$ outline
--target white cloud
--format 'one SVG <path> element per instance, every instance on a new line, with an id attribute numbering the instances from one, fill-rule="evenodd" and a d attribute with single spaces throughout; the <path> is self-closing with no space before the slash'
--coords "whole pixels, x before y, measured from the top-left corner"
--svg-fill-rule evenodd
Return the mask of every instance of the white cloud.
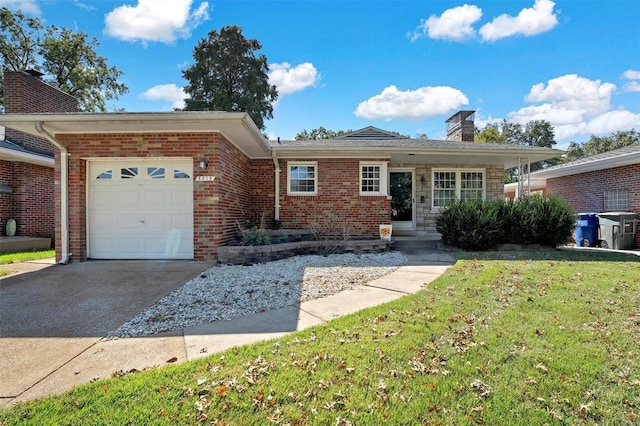
<path id="1" fill-rule="evenodd" d="M 185 105 L 184 99 L 189 97 L 182 88 L 174 84 L 165 84 L 163 85 L 157 85 L 147 90 L 141 95 L 144 99 L 156 101 L 166 101 L 171 102 L 172 108 L 183 109 Z"/>
<path id="2" fill-rule="evenodd" d="M 623 78 L 631 80 L 640 80 L 640 71 L 636 70 L 633 70 L 629 69 L 630 70 L 626 70 L 623 74 Z"/>
<path id="3" fill-rule="evenodd" d="M 185 38 L 189 36 L 191 31 L 209 18 L 209 7 L 207 2 L 203 2 L 195 9 L 191 10 L 192 0 L 139 0 L 135 6 L 124 5 L 116 8 L 107 14 L 105 18 L 106 27 L 105 34 L 124 40 L 145 42 L 150 41 L 170 43 L 179 38 Z"/>
<path id="4" fill-rule="evenodd" d="M 20 10 L 26 15 L 40 15 L 41 11 L 35 0 L 0 0 L 0 7 L 4 7 L 12 11 Z"/>
<path id="5" fill-rule="evenodd" d="M 514 17 L 504 14 L 497 17 L 480 28 L 479 32 L 484 41 L 493 41 L 511 36 L 518 35 L 530 36 L 545 32 L 550 30 L 556 26 L 558 22 L 557 17 L 553 10 L 555 3 L 550 0 L 536 0 L 532 8 L 523 8 L 518 15 Z"/>
<path id="6" fill-rule="evenodd" d="M 293 67 L 288 62 L 284 62 L 280 64 L 270 64 L 269 83 L 277 86 L 278 93 L 281 95 L 290 94 L 304 89 L 308 87 L 313 86 L 319 81 L 321 77 L 317 70 L 312 63 L 303 63 Z"/>
<path id="7" fill-rule="evenodd" d="M 628 83 L 623 86 L 623 91 L 626 92 L 640 92 L 640 83 L 637 81 L 633 81 L 629 83 Z"/>
<path id="8" fill-rule="evenodd" d="M 423 87 L 416 90 L 400 91 L 393 85 L 385 88 L 381 93 L 360 103 L 354 112 L 356 116 L 367 119 L 379 119 L 390 120 L 395 119 L 418 120 L 433 116 L 447 113 L 469 103 L 468 99 L 460 90 L 446 86 L 428 87 Z"/>
<path id="9" fill-rule="evenodd" d="M 426 20 L 422 20 L 420 24 L 411 36 L 411 42 L 426 35 L 433 39 L 441 39 L 459 41 L 475 36 L 475 31 L 472 25 L 482 17 L 482 11 L 478 6 L 464 4 L 464 5 L 446 10 L 439 17 L 432 15 Z"/>
<path id="10" fill-rule="evenodd" d="M 561 140 L 580 135 L 603 134 L 640 127 L 640 115 L 626 110 L 611 110 L 611 100 L 616 88 L 614 84 L 597 80 L 590 80 L 574 74 L 570 74 L 549 80 L 546 85 L 542 83 L 534 85 L 525 99 L 529 103 L 543 102 L 539 105 L 531 105 L 509 113 L 510 120 L 523 124 L 533 120 L 546 120 L 554 126 L 557 140 Z"/>

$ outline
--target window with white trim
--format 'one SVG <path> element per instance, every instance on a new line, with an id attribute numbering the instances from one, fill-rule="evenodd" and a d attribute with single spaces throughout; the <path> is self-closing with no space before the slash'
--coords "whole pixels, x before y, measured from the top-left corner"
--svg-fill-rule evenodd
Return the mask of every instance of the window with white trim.
<path id="1" fill-rule="evenodd" d="M 387 170 L 385 162 L 360 162 L 360 195 L 365 196 L 369 195 L 374 196 L 387 195 L 386 186 L 387 188 Z"/>
<path id="2" fill-rule="evenodd" d="M 476 169 L 472 170 L 468 169 L 434 169 L 432 173 L 433 182 L 432 189 L 432 207 L 435 209 L 440 209 L 445 207 L 452 202 L 456 200 L 483 200 L 485 197 L 485 171 Z"/>
<path id="3" fill-rule="evenodd" d="M 624 211 L 629 210 L 629 204 L 630 199 L 628 190 L 609 190 L 604 192 L 604 211 Z"/>
<path id="4" fill-rule="evenodd" d="M 317 195 L 317 162 L 292 162 L 288 164 L 288 172 L 287 189 L 288 195 Z"/>

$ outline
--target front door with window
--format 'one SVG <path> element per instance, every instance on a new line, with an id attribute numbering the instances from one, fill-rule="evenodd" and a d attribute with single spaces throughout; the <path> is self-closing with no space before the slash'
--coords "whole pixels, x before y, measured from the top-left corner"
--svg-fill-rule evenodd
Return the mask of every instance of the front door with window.
<path id="1" fill-rule="evenodd" d="M 389 194 L 391 197 L 391 222 L 394 230 L 415 230 L 415 213 L 414 178 L 414 170 L 390 170 L 389 177 Z"/>

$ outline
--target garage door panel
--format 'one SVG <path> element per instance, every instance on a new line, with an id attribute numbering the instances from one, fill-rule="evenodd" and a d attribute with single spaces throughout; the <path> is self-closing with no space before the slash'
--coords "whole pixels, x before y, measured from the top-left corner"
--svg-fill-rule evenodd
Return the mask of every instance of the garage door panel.
<path id="1" fill-rule="evenodd" d="M 159 259 L 168 258 L 193 259 L 193 182 L 191 178 L 176 178 L 173 173 L 174 167 L 192 176 L 192 160 L 160 159 L 149 160 L 143 159 L 125 159 L 121 161 L 94 161 L 90 163 L 89 183 L 88 232 L 88 248 L 90 258 L 115 259 Z M 105 174 L 104 170 L 115 170 L 112 175 Z"/>
<path id="2" fill-rule="evenodd" d="M 153 188 L 145 187 L 142 196 L 144 200 L 144 204 L 145 208 L 153 207 L 158 209 L 171 207 L 169 201 L 171 199 L 165 188 Z"/>
<path id="3" fill-rule="evenodd" d="M 140 200 L 140 196 L 139 192 L 137 188 L 129 189 L 123 188 L 119 188 L 117 194 L 117 198 L 116 202 L 118 206 L 125 207 L 135 208 L 141 205 Z"/>
<path id="4" fill-rule="evenodd" d="M 140 228 L 142 224 L 140 219 L 138 213 L 130 214 L 132 213 L 125 212 L 118 214 L 116 211 L 115 216 L 117 223 L 117 228 L 112 229 L 112 232 L 118 232 L 125 231 L 127 232 L 136 231 Z"/>

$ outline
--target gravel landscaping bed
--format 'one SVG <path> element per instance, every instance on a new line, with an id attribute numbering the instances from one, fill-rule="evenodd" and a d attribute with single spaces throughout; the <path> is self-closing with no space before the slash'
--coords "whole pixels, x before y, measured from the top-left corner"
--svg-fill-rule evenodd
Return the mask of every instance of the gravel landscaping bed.
<path id="1" fill-rule="evenodd" d="M 146 336 L 220 320 L 228 320 L 242 315 L 276 309 L 306 301 L 324 297 L 359 286 L 392 272 L 408 260 L 399 251 L 374 254 L 346 254 L 323 256 L 298 256 L 277 261 L 249 266 L 214 266 L 185 284 L 105 337 L 105 339 Z"/>

